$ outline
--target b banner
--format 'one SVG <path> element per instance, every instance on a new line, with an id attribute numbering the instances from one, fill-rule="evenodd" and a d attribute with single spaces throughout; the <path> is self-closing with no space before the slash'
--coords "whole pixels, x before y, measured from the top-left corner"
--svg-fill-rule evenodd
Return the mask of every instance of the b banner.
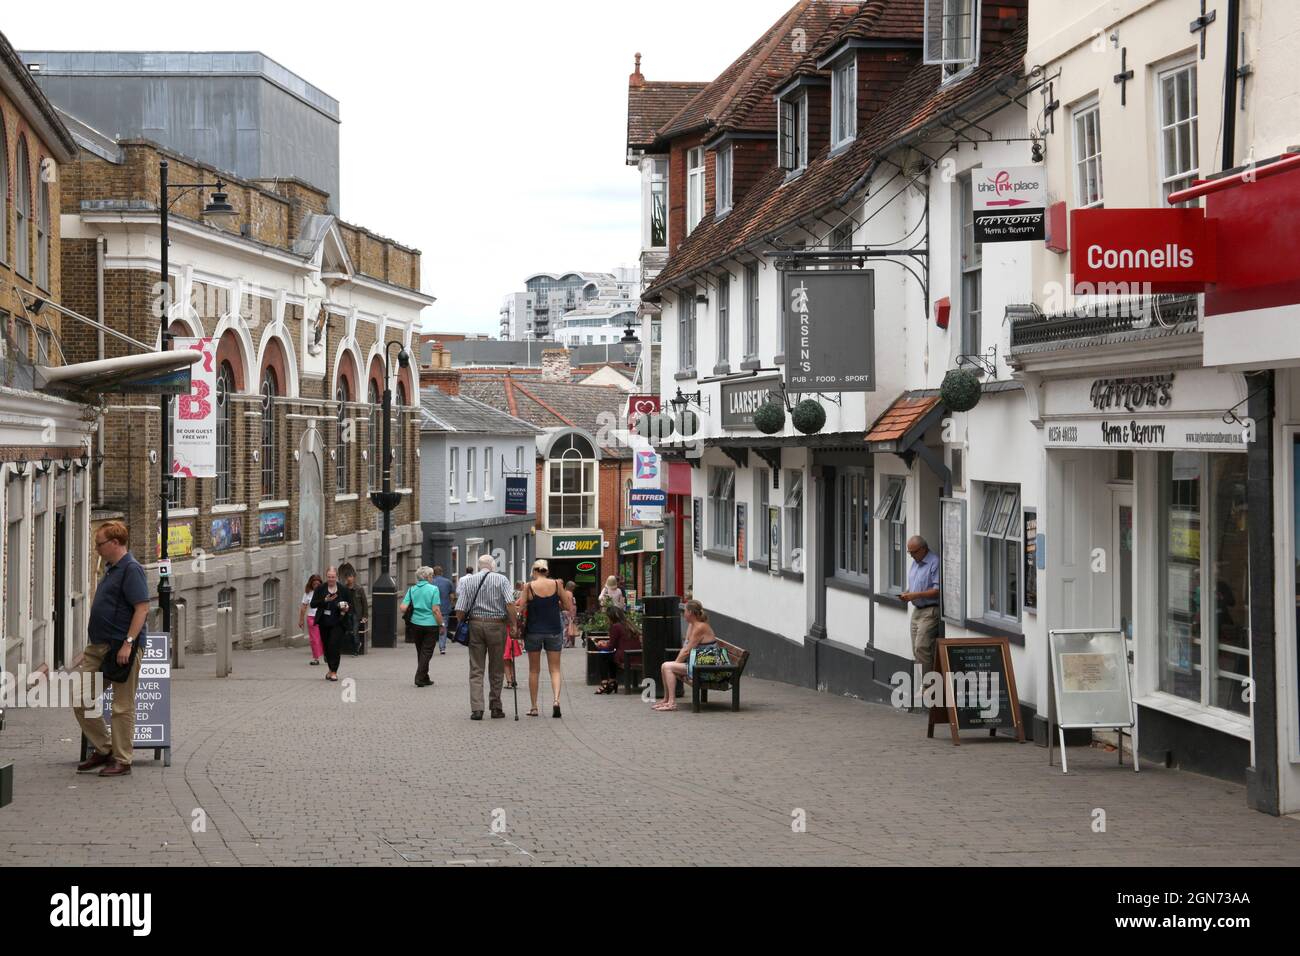
<path id="1" fill-rule="evenodd" d="M 217 404 L 216 385 L 216 344 L 214 339 L 177 338 L 175 342 L 177 350 L 193 350 L 202 353 L 202 360 L 191 367 L 190 392 L 176 398 L 173 420 L 173 449 L 172 476 L 180 478 L 215 478 L 217 474 L 216 447 Z"/>

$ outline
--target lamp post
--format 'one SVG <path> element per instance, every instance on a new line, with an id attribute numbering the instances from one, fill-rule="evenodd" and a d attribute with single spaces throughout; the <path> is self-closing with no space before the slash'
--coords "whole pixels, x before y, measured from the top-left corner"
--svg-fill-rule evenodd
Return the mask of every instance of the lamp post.
<path id="1" fill-rule="evenodd" d="M 169 182 L 169 163 L 163 159 L 159 165 L 160 187 L 160 234 L 163 293 L 160 321 L 160 352 L 170 351 L 172 339 L 169 326 L 172 299 L 169 278 L 169 217 L 171 205 L 189 190 L 213 189 L 212 199 L 203 207 L 202 216 L 209 221 L 226 220 L 236 213 L 225 191 L 225 183 L 218 179 L 215 183 L 173 184 Z M 160 523 L 159 528 L 161 549 L 158 594 L 164 632 L 171 634 L 171 601 L 168 480 L 171 476 L 171 397 L 165 393 L 160 396 L 161 432 L 159 461 L 160 475 Z M 178 194 L 169 201 L 169 193 L 173 189 Z"/>
<path id="2" fill-rule="evenodd" d="M 399 349 L 398 362 L 401 369 L 409 368 L 412 358 L 400 342 L 389 342 L 384 349 L 385 384 L 382 402 L 383 425 L 382 434 L 382 491 L 372 493 L 370 499 L 383 514 L 381 544 L 381 573 L 373 588 L 373 646 L 377 648 L 396 648 L 396 634 L 397 605 L 396 584 L 391 575 L 390 558 L 391 536 L 391 514 L 400 504 L 402 496 L 392 490 L 391 414 L 392 394 L 391 350 L 395 346 Z"/>

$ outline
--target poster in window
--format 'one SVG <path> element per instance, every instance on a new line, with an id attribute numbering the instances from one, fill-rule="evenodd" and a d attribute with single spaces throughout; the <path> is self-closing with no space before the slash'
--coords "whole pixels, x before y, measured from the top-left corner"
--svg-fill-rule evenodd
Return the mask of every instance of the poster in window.
<path id="1" fill-rule="evenodd" d="M 703 556 L 703 498 L 695 497 L 692 503 L 692 518 L 693 550 L 695 555 Z"/>
<path id="2" fill-rule="evenodd" d="M 1037 527 L 1037 509 L 1026 508 L 1023 512 L 1024 530 L 1024 596 L 1023 605 L 1026 610 L 1037 611 L 1038 532 Z"/>
<path id="3" fill-rule="evenodd" d="M 769 550 L 768 559 L 769 572 L 778 573 L 780 569 L 781 539 L 780 509 L 775 507 L 768 507 L 768 546 Z"/>
<path id="4" fill-rule="evenodd" d="M 736 534 L 735 543 L 736 555 L 735 559 L 737 564 L 743 565 L 746 560 L 747 509 L 747 505 L 739 502 L 736 506 Z"/>
<path id="5" fill-rule="evenodd" d="M 941 499 L 941 522 L 942 543 L 941 564 L 941 606 L 944 620 L 957 626 L 965 626 L 966 512 L 966 501 L 959 499 Z"/>

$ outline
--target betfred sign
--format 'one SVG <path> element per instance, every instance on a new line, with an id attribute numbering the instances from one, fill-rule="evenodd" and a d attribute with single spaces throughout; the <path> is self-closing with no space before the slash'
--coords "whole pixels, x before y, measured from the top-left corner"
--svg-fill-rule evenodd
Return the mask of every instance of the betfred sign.
<path id="1" fill-rule="evenodd" d="M 1217 251 L 1215 225 L 1206 219 L 1204 209 L 1076 209 L 1071 216 L 1071 266 L 1076 294 L 1115 294 L 1132 295 L 1149 293 L 1201 292 L 1217 279 Z"/>

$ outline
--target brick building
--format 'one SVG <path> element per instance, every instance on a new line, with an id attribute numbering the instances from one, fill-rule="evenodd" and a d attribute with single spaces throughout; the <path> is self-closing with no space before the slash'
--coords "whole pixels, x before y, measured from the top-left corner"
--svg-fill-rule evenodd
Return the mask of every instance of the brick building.
<path id="1" fill-rule="evenodd" d="M 379 575 L 380 514 L 367 497 L 379 485 L 386 342 L 411 350 L 422 312 L 434 299 L 420 292 L 420 253 L 330 215 L 328 194 L 302 180 L 245 180 L 139 139 L 110 139 L 68 117 L 81 151 L 64 175 L 61 203 L 66 304 L 145 343 L 157 343 L 162 304 L 158 202 L 160 160 L 168 161 L 173 183 L 225 182 L 237 216 L 218 227 L 201 220 L 203 193 L 173 194 L 168 284 L 175 303 L 169 311 L 173 336 L 217 340 L 218 478 L 169 481 L 174 600 L 187 606 L 187 643 L 194 648 L 213 646 L 217 607 L 233 608 L 235 637 L 248 647 L 296 636 L 298 605 L 306 578 L 347 560 L 368 588 Z M 123 518 L 131 528 L 133 551 L 152 573 L 157 555 L 159 414 L 156 400 L 146 397 L 116 397 L 103 409 L 102 466 L 94 478 L 95 519 Z M 405 496 L 393 516 L 393 569 L 399 581 L 411 576 L 419 559 L 418 490 L 419 389 L 412 370 L 399 370 L 393 349 L 393 487 Z M 65 337 L 70 356 L 82 361 L 122 355 L 128 346 L 81 329 Z"/>

